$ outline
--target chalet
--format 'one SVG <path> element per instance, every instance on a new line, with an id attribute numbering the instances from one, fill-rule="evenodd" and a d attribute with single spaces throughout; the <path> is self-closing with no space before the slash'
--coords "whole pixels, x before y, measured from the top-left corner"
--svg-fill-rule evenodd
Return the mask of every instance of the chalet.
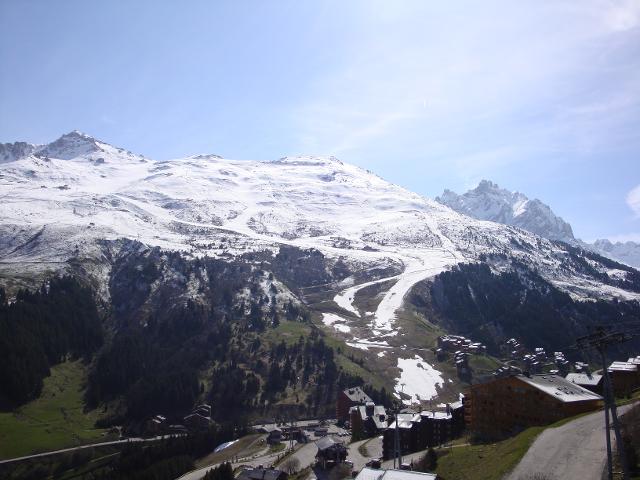
<path id="1" fill-rule="evenodd" d="M 172 424 L 168 426 L 168 433 L 170 434 L 177 435 L 188 434 L 188 430 L 185 425 L 177 424 Z"/>
<path id="2" fill-rule="evenodd" d="M 632 357 L 628 359 L 628 363 L 640 364 L 640 356 L 635 356 L 637 357 Z"/>
<path id="3" fill-rule="evenodd" d="M 211 417 L 211 406 L 208 404 L 203 404 L 199 405 L 194 408 L 192 413 L 196 413 L 201 415 L 205 417 Z"/>
<path id="4" fill-rule="evenodd" d="M 628 362 L 614 361 L 608 368 L 615 396 L 624 396 L 629 395 L 632 391 L 640 386 L 640 372 L 639 368 L 640 362 L 636 363 L 636 358 L 630 358 Z"/>
<path id="5" fill-rule="evenodd" d="M 318 449 L 316 456 L 317 463 L 325 469 L 340 463 L 344 462 L 347 456 L 347 449 L 342 442 L 336 440 L 328 435 L 315 442 Z"/>
<path id="6" fill-rule="evenodd" d="M 486 346 L 480 343 L 474 342 L 465 337 L 456 335 L 444 335 L 437 338 L 437 347 L 442 351 L 457 352 L 461 352 L 473 354 L 477 354 L 486 353 Z"/>
<path id="7" fill-rule="evenodd" d="M 355 480 L 436 480 L 436 474 L 419 472 L 408 470 L 397 470 L 393 469 L 385 470 L 364 467 L 355 478 Z"/>
<path id="8" fill-rule="evenodd" d="M 299 443 L 308 443 L 309 441 L 309 436 L 304 429 L 300 428 L 290 430 L 287 434 L 287 439 L 292 439 L 298 442 Z"/>
<path id="9" fill-rule="evenodd" d="M 252 468 L 248 467 L 243 469 L 241 473 L 236 477 L 236 480 L 287 480 L 288 476 L 287 476 L 286 472 L 277 469 L 271 468 L 260 468 L 262 467 Z"/>
<path id="10" fill-rule="evenodd" d="M 604 377 L 602 375 L 594 374 L 590 373 L 570 373 L 565 376 L 566 380 L 582 387 L 595 393 L 602 394 L 603 390 Z"/>
<path id="11" fill-rule="evenodd" d="M 465 418 L 467 427 L 477 435 L 487 438 L 497 438 L 507 436 L 529 427 L 546 425 L 565 418 L 597 409 L 602 405 L 602 397 L 595 393 L 556 375 L 514 375 L 508 377 L 500 378 L 481 384 L 473 385 L 465 397 Z"/>
<path id="12" fill-rule="evenodd" d="M 184 425 L 186 426 L 188 430 L 193 431 L 205 430 L 209 428 L 212 422 L 210 417 L 206 417 L 198 413 L 193 413 L 184 417 L 183 420 Z"/>
<path id="13" fill-rule="evenodd" d="M 353 437 L 358 438 L 365 438 L 373 436 L 383 431 L 387 426 L 387 415 L 384 406 L 376 405 L 372 402 L 368 402 L 363 407 L 362 405 L 351 407 L 350 412 L 350 424 Z"/>
<path id="14" fill-rule="evenodd" d="M 162 415 L 156 415 L 156 416 L 148 420 L 145 425 L 145 433 L 148 435 L 159 435 L 163 433 L 168 428 L 167 421 L 166 417 Z"/>
<path id="15" fill-rule="evenodd" d="M 565 376 L 568 372 L 570 367 L 570 363 L 565 357 L 564 353 L 557 350 L 554 354 L 554 361 L 559 371 Z"/>
<path id="16" fill-rule="evenodd" d="M 364 405 L 373 400 L 363 391 L 361 387 L 354 387 L 345 390 L 339 393 L 336 404 L 336 414 L 339 422 L 345 422 L 349 420 L 350 412 L 351 407 Z"/>
<path id="17" fill-rule="evenodd" d="M 265 426 L 264 429 L 265 433 L 267 433 L 267 440 L 266 438 L 268 444 L 275 444 L 280 443 L 283 439 L 283 431 L 279 428 L 275 426 Z"/>

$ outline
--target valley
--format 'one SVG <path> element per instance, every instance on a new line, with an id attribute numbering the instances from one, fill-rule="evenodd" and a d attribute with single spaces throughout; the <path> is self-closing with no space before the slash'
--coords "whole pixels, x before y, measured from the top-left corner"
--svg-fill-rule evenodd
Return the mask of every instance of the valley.
<path id="1" fill-rule="evenodd" d="M 49 145 L 4 149 L 0 170 L 3 203 L 0 230 L 0 280 L 3 318 L 24 342 L 5 342 L 0 375 L 6 385 L 17 385 L 26 378 L 31 382 L 22 392 L 12 387 L 2 400 L 10 456 L 83 443 L 115 427 L 132 439 L 148 433 L 153 418 L 183 434 L 187 420 L 204 404 L 215 436 L 266 419 L 334 418 L 336 396 L 345 389 L 360 384 L 377 404 L 423 411 L 457 402 L 471 385 L 490 380 L 503 370 L 529 368 L 522 358 L 540 347 L 551 355 L 541 372 L 556 370 L 551 352 L 561 351 L 573 362 L 593 359 L 568 347 L 594 325 L 640 322 L 640 274 L 634 269 L 574 244 L 540 236 L 517 227 L 474 219 L 331 157 L 291 157 L 269 162 L 227 160 L 210 154 L 157 162 L 74 131 Z M 82 406 L 82 431 L 42 435 L 14 416 L 43 400 L 61 370 L 82 361 L 83 375 L 73 401 Z M 464 352 L 438 348 L 443 337 L 452 334 L 465 340 Z M 636 339 L 613 352 L 619 359 L 638 350 L 640 344 Z M 511 340 L 522 343 L 521 358 L 505 352 Z M 179 458 L 187 445 L 169 447 L 177 465 L 188 465 Z M 61 316 L 51 315 L 49 305 L 64 305 Z M 46 335 L 41 325 L 53 325 L 55 335 Z M 33 442 L 19 443 L 27 434 Z"/>

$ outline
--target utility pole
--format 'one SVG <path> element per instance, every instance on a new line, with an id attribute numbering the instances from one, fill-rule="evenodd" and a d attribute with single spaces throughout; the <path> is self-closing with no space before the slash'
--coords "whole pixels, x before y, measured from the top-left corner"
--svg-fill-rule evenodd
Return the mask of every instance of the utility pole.
<path id="1" fill-rule="evenodd" d="M 397 403 L 396 410 L 395 426 L 394 439 L 394 469 L 396 469 L 396 462 L 399 461 L 400 451 L 399 428 L 399 417 L 400 407 Z"/>
<path id="2" fill-rule="evenodd" d="M 294 422 L 293 415 L 290 419 L 290 423 L 289 442 L 289 449 L 292 450 L 293 450 L 293 436 L 294 426 Z"/>
<path id="3" fill-rule="evenodd" d="M 613 480 L 613 463 L 610 434 L 609 415 L 610 413 L 616 440 L 617 449 L 623 472 L 623 480 L 629 480 L 629 475 L 624 446 L 622 440 L 615 401 L 613 393 L 611 381 L 608 371 L 606 357 L 606 350 L 608 346 L 622 343 L 630 339 L 631 336 L 622 332 L 609 332 L 603 327 L 597 327 L 592 334 L 581 337 L 576 340 L 577 347 L 580 349 L 596 349 L 600 355 L 604 380 L 605 424 L 608 467 L 608 479 Z"/>
<path id="4" fill-rule="evenodd" d="M 404 385 L 405 384 L 401 384 L 401 394 L 400 399 L 397 403 L 396 411 L 394 445 L 394 469 L 401 467 L 402 463 L 401 447 L 399 429 L 399 418 L 400 410 L 402 403 L 402 396 Z M 396 466 L 396 461 L 398 462 L 397 467 Z"/>

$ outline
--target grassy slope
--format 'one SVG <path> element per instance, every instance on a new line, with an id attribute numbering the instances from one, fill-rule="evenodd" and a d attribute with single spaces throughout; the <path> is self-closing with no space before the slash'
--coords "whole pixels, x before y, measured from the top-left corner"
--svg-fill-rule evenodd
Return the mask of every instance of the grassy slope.
<path id="1" fill-rule="evenodd" d="M 104 431 L 93 427 L 98 414 L 95 412 L 83 413 L 82 386 L 86 376 L 86 370 L 80 361 L 62 363 L 52 368 L 50 377 L 46 378 L 41 396 L 37 399 L 23 406 L 15 412 L 0 412 L 0 459 L 8 458 L 67 447 L 103 438 Z"/>
<path id="2" fill-rule="evenodd" d="M 443 480 L 499 480 L 516 466 L 541 432 L 549 428 L 556 428 L 593 412 L 587 412 L 572 417 L 566 418 L 547 426 L 531 427 L 515 436 L 496 443 L 460 446 L 449 449 L 443 448 L 439 452 L 438 466 L 436 471 Z"/>
<path id="3" fill-rule="evenodd" d="M 457 447 L 446 450 L 443 456 L 439 458 L 436 473 L 444 480 L 499 480 L 507 473 L 513 469 L 524 455 L 537 436 L 543 431 L 545 427 L 532 427 L 511 438 L 497 443 Z"/>
<path id="4" fill-rule="evenodd" d="M 398 336 L 386 339 L 400 357 L 409 358 L 418 354 L 441 373 L 446 380 L 439 390 L 438 400 L 443 401 L 456 401 L 460 392 L 468 388 L 468 384 L 458 378 L 452 354 L 447 355 L 447 359 L 439 363 L 434 354 L 437 337 L 447 332 L 438 325 L 430 322 L 428 318 L 410 303 L 405 303 L 404 307 L 397 312 L 396 325 L 400 332 Z M 314 323 L 326 333 L 325 342 L 336 349 L 341 348 L 341 354 L 337 358 L 338 364 L 348 372 L 359 375 L 378 388 L 384 387 L 392 391 L 399 373 L 395 356 L 388 353 L 381 358 L 377 355 L 381 350 L 372 348 L 368 352 L 347 346 L 344 342 L 345 336 L 331 327 L 323 325 L 317 310 L 313 314 Z M 376 310 L 383 293 L 393 282 L 386 282 L 364 288 L 356 293 L 354 302 L 361 312 Z M 337 314 L 349 319 L 349 325 L 353 328 L 350 335 L 366 338 L 370 337 L 369 329 L 370 317 L 358 318 L 347 315 L 331 301 L 326 301 L 322 307 L 325 311 L 333 311 Z M 488 356 L 474 355 L 470 359 L 470 365 L 474 372 L 474 382 L 480 381 L 502 364 L 497 360 Z M 403 344 L 409 348 L 401 354 Z M 349 357 L 356 359 L 358 363 L 352 361 Z"/>

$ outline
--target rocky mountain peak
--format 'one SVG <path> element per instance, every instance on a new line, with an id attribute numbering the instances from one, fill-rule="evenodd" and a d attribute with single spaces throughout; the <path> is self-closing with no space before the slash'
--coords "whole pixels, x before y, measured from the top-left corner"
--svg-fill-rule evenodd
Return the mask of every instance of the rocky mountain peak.
<path id="1" fill-rule="evenodd" d="M 488 180 L 482 180 L 476 188 L 459 195 L 449 190 L 445 190 L 442 196 L 436 198 L 437 201 L 463 214 L 482 220 L 487 220 L 514 226 L 527 230 L 549 239 L 571 242 L 575 241 L 571 225 L 553 212 L 550 207 L 537 199 L 531 200 L 522 193 L 509 191 Z"/>
<path id="2" fill-rule="evenodd" d="M 43 156 L 62 159 L 70 159 L 96 152 L 102 150 L 103 143 L 90 136 L 76 130 L 73 130 L 38 150 L 38 156 Z"/>
<path id="3" fill-rule="evenodd" d="M 0 163 L 5 163 L 14 161 L 32 154 L 38 149 L 38 146 L 24 142 L 16 142 L 12 143 L 0 143 Z"/>

